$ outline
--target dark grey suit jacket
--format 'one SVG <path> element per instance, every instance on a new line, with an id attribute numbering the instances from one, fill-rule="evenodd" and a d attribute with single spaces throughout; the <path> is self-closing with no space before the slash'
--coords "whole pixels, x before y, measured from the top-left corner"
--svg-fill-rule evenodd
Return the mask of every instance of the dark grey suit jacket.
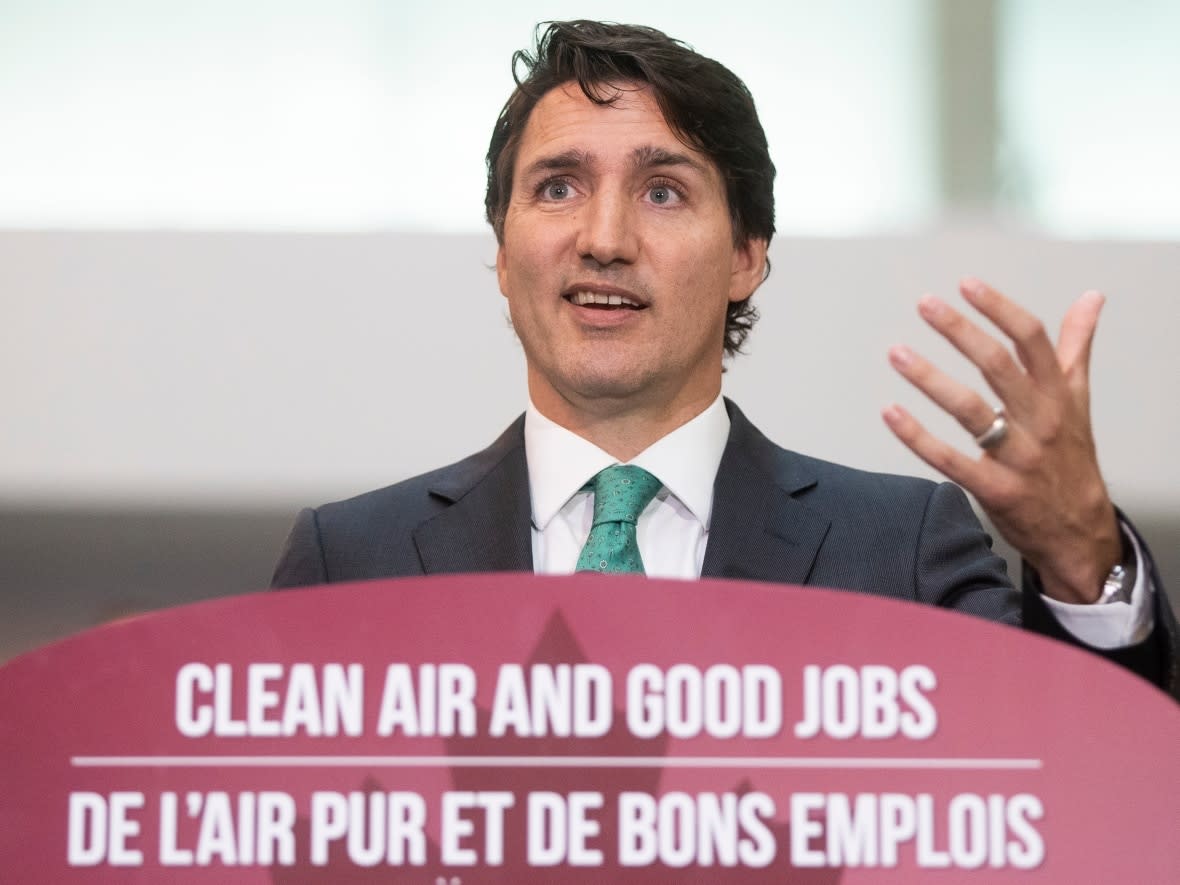
<path id="1" fill-rule="evenodd" d="M 1017 592 L 961 490 L 953 484 L 855 470 L 781 449 L 759 432 L 729 400 L 731 431 L 715 483 L 714 507 L 702 575 L 855 590 L 947 607 L 1072 641 L 1029 586 Z M 272 586 L 283 587 L 423 574 L 532 570 L 530 501 L 522 416 L 488 448 L 456 464 L 348 500 L 300 512 L 277 567 Z M 1157 576 L 1156 630 L 1149 641 L 1103 654 L 1176 693 L 1180 692 L 1178 631 Z"/>

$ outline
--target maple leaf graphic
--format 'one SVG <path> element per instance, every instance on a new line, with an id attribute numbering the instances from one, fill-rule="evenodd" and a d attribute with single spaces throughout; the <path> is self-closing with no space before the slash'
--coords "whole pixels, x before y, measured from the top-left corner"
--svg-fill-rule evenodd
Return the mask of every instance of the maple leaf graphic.
<path id="1" fill-rule="evenodd" d="M 620 792 L 636 791 L 658 796 L 662 777 L 660 765 L 645 767 L 506 767 L 453 766 L 448 770 L 455 791 L 507 791 L 515 795 L 514 805 L 503 814 L 504 858 L 502 866 L 459 867 L 442 865 L 439 846 L 428 838 L 425 867 L 357 867 L 349 858 L 342 840 L 331 843 L 328 865 L 314 868 L 302 856 L 300 866 L 270 869 L 273 885 L 374 885 L 378 883 L 416 883 L 420 885 L 471 885 L 477 883 L 533 883 L 580 885 L 651 883 L 666 885 L 730 885 L 734 883 L 772 882 L 799 885 L 836 885 L 842 880 L 842 868 L 798 869 L 789 863 L 790 826 L 783 820 L 766 823 L 778 847 L 774 861 L 765 868 L 710 866 L 674 868 L 658 862 L 646 867 L 625 868 L 617 866 L 619 833 L 618 806 Z M 534 867 L 527 862 L 527 794 L 541 791 L 565 794 L 576 791 L 592 791 L 603 795 L 603 806 L 591 815 L 599 824 L 599 834 L 586 840 L 587 847 L 602 852 L 602 867 Z M 444 750 L 449 757 L 666 757 L 669 739 L 664 735 L 649 739 L 637 738 L 627 730 L 624 711 L 616 709 L 609 732 L 595 738 L 488 736 L 489 710 L 478 708 L 476 736 L 447 738 Z M 559 607 L 553 613 L 524 665 L 526 673 L 533 664 L 577 664 L 589 661 Z M 485 837 L 483 815 L 470 814 L 473 831 L 462 844 L 482 853 Z M 307 846 L 309 822 L 301 817 L 295 825 L 296 845 Z M 359 789 L 365 792 L 382 792 L 386 787 L 370 772 Z M 747 777 L 729 790 L 740 796 L 756 789 Z"/>

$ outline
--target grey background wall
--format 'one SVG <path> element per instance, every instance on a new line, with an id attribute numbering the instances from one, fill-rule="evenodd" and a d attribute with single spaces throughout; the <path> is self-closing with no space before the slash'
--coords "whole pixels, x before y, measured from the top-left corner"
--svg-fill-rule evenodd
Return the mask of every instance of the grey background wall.
<path id="1" fill-rule="evenodd" d="M 8 232 L 0 233 L 0 287 L 5 303 L 0 342 L 0 651 L 3 657 L 119 614 L 262 588 L 296 507 L 359 493 L 460 457 L 491 440 L 524 405 L 523 363 L 491 271 L 495 244 L 489 235 Z M 971 440 L 892 373 L 884 356 L 891 343 L 907 342 L 975 384 L 979 379 L 917 318 L 913 304 L 924 291 L 952 297 L 959 275 L 978 274 L 1025 301 L 1052 326 L 1082 290 L 1097 287 L 1109 295 L 1094 359 L 1094 414 L 1102 465 L 1117 500 L 1147 532 L 1175 599 L 1180 578 L 1180 399 L 1174 395 L 1180 359 L 1173 341 L 1180 290 L 1180 247 L 1173 243 L 1064 242 L 982 228 L 948 227 L 913 236 L 830 240 L 783 237 L 773 245 L 774 274 L 756 296 L 763 315 L 746 355 L 732 361 L 724 388 L 764 430 L 787 447 L 867 468 L 930 475 L 922 464 L 895 442 L 878 417 L 881 406 L 898 400 L 967 451 Z"/>

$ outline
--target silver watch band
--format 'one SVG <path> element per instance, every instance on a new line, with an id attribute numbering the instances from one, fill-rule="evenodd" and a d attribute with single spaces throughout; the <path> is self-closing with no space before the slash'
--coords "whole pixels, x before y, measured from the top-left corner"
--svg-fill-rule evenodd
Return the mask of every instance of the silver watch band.
<path id="1" fill-rule="evenodd" d="M 1101 595 L 1097 602 L 1099 604 L 1106 604 L 1116 602 L 1130 603 L 1133 582 L 1127 569 L 1121 564 L 1117 564 L 1111 570 L 1104 582 Z"/>

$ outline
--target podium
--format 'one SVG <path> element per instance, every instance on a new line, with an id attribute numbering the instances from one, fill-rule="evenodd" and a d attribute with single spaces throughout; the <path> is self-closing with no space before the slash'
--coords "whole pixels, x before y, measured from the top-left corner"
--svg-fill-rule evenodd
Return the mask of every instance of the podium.
<path id="1" fill-rule="evenodd" d="M 375 581 L 216 600 L 114 623 L 22 656 L 0 669 L 0 880 L 23 883 L 538 883 L 1175 882 L 1180 866 L 1180 707 L 1154 687 L 1100 659 L 1052 641 L 964 615 L 850 592 L 715 580 L 684 582 L 625 577 L 495 574 Z"/>

